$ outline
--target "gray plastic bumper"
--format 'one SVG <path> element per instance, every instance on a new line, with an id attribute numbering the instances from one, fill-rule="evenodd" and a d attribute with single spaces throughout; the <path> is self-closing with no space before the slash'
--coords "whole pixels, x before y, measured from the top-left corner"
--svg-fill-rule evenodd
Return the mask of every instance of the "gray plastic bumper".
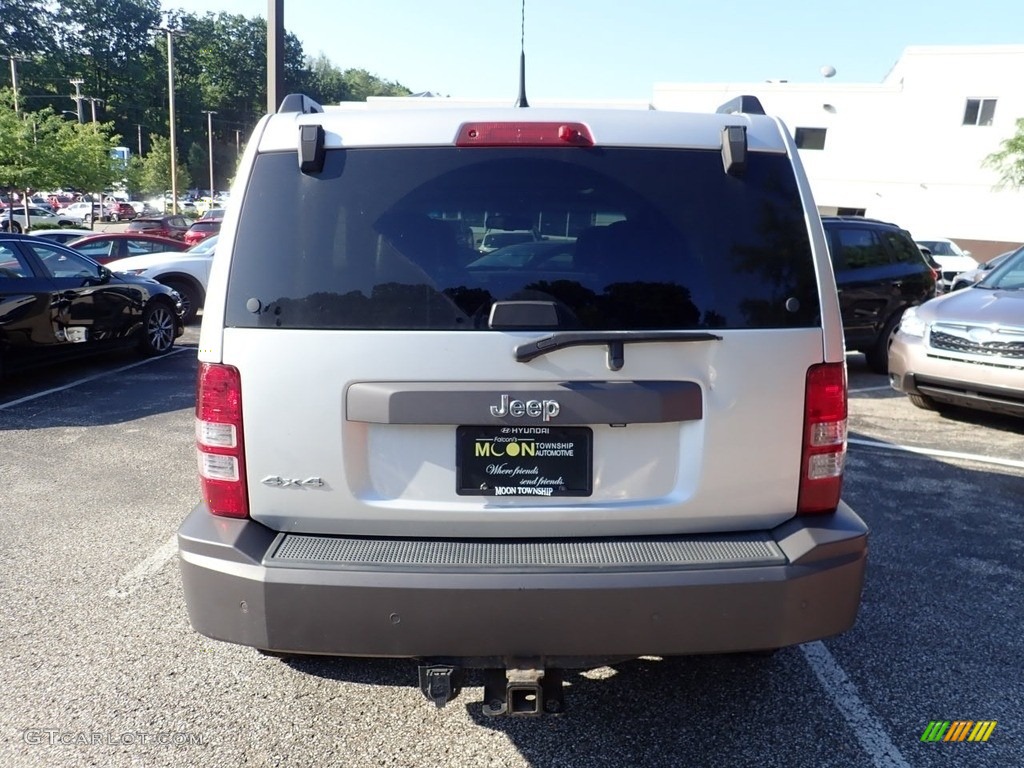
<path id="1" fill-rule="evenodd" d="M 339 540 L 334 537 L 299 537 L 277 533 L 256 522 L 213 517 L 200 505 L 183 522 L 178 534 L 181 572 L 190 621 L 198 632 L 213 638 L 279 652 L 388 657 L 452 657 L 483 660 L 514 656 L 575 659 L 732 652 L 783 647 L 838 634 L 852 627 L 859 607 L 867 550 L 867 526 L 845 503 L 833 514 L 793 519 L 771 531 L 719 537 L 654 537 L 576 542 L 545 541 L 539 557 L 533 542 L 421 542 L 406 540 Z M 503 561 L 495 561 L 495 548 L 511 547 Z"/>

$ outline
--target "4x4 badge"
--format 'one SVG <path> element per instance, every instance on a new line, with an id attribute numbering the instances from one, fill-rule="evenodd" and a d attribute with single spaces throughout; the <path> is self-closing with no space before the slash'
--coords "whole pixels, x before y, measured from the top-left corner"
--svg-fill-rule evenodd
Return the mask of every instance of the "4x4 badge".
<path id="1" fill-rule="evenodd" d="M 320 488 L 326 485 L 320 477 L 311 477 L 303 480 L 301 479 L 283 478 L 279 476 L 267 476 L 261 480 L 262 483 L 273 487 L 293 487 Z"/>
<path id="2" fill-rule="evenodd" d="M 554 400 L 510 400 L 510 395 L 502 394 L 498 405 L 490 405 L 490 414 L 495 417 L 513 416 L 517 418 L 525 416 L 535 418 L 540 417 L 544 421 L 549 421 L 560 413 L 560 404 Z"/>

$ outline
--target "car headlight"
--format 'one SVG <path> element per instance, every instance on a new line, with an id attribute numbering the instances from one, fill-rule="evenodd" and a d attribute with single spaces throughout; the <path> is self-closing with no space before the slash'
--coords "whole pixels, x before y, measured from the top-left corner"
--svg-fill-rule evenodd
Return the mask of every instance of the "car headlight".
<path id="1" fill-rule="evenodd" d="M 132 275 L 137 276 L 144 276 L 147 270 L 148 269 L 128 269 L 124 270 L 120 270 L 121 272 Z"/>
<path id="2" fill-rule="evenodd" d="M 910 307 L 905 311 L 900 320 L 899 329 L 903 334 L 914 337 L 924 337 L 927 325 L 918 315 L 916 307 Z"/>

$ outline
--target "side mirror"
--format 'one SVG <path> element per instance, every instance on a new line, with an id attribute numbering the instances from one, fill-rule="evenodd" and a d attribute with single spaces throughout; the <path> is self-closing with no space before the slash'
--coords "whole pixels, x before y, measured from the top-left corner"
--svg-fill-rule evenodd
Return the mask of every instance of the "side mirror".
<path id="1" fill-rule="evenodd" d="M 972 255 L 971 251 L 967 250 L 963 250 L 962 252 L 964 256 L 971 257 L 972 257 Z"/>

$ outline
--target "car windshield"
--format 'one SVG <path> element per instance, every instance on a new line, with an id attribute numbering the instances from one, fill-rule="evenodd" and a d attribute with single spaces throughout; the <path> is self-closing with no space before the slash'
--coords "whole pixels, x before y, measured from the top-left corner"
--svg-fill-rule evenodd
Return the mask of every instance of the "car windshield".
<path id="1" fill-rule="evenodd" d="M 227 323 L 238 327 L 486 330 L 493 302 L 539 302 L 556 307 L 560 327 L 580 330 L 813 327 L 821 320 L 807 225 L 792 168 L 785 155 L 751 152 L 742 183 L 723 172 L 720 151 L 607 147 L 595 152 L 573 148 L 435 148 L 330 150 L 316 179 L 294 172 L 295 153 L 269 153 L 257 157 L 253 183 L 277 190 L 277 195 L 248 195 L 241 211 L 229 284 Z M 501 257 L 482 264 L 483 244 L 474 249 L 466 229 L 482 238 L 487 232 L 564 245 L 562 258 Z"/>
<path id="2" fill-rule="evenodd" d="M 934 256 L 960 256 L 964 255 L 960 248 L 954 242 L 943 240 L 925 240 L 923 241 L 917 241 L 918 245 L 929 249 Z"/>
<path id="3" fill-rule="evenodd" d="M 1024 286 L 1024 246 L 1004 258 L 1001 263 L 989 272 L 975 287 L 996 290 L 1021 290 Z"/>

